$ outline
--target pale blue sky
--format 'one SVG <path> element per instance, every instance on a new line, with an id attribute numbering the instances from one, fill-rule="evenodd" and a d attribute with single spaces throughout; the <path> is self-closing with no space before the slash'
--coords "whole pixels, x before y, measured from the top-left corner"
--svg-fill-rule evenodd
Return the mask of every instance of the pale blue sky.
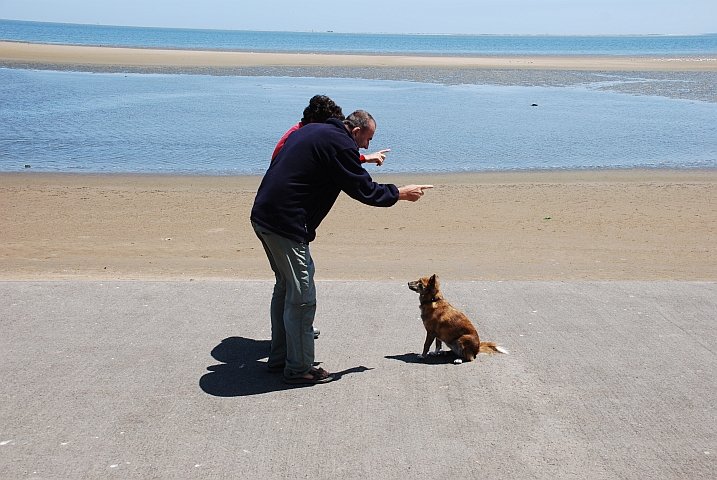
<path id="1" fill-rule="evenodd" d="M 320 0 L 264 0 L 256 1 L 232 0 L 0 0 L 0 18 L 6 19 L 72 23 L 193 28 L 253 30 L 308 31 L 416 33 L 515 34 L 684 34 L 717 33 L 717 0 L 439 0 L 366 0 L 354 1 Z"/>

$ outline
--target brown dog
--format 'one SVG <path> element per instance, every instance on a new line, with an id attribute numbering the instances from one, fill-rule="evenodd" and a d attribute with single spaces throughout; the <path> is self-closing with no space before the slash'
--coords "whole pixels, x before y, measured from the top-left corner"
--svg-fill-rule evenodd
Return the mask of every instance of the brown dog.
<path id="1" fill-rule="evenodd" d="M 441 353 L 442 343 L 446 344 L 459 358 L 453 362 L 458 365 L 464 361 L 473 361 L 478 354 L 509 353 L 494 342 L 481 342 L 475 328 L 466 316 L 443 298 L 437 278 L 435 274 L 430 277 L 420 279 L 408 283 L 409 289 L 419 293 L 421 316 L 427 334 L 422 354 L 418 358 L 425 358 L 434 339 L 436 340 L 436 349 L 430 355 L 437 355 Z"/>

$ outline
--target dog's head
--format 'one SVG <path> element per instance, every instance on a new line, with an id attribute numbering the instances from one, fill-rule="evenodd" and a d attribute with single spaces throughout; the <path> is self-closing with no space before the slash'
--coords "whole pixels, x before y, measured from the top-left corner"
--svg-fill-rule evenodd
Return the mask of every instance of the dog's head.
<path id="1" fill-rule="evenodd" d="M 415 281 L 408 282 L 408 288 L 416 292 L 422 297 L 426 296 L 429 297 L 433 297 L 439 290 L 439 286 L 437 277 L 434 273 L 431 277 L 427 277 L 421 278 Z"/>

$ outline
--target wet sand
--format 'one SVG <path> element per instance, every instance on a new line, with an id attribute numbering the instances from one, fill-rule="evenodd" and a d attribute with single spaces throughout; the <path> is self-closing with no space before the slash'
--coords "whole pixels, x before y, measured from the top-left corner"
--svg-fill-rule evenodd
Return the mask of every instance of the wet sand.
<path id="1" fill-rule="evenodd" d="M 283 53 L 172 50 L 38 44 L 18 42 L 0 42 L 0 62 L 28 65 L 36 64 L 60 66 L 89 66 L 160 67 L 187 68 L 280 67 L 292 66 L 303 67 L 395 67 L 430 68 L 572 70 L 586 71 L 717 71 L 717 56 L 646 57 L 548 56 L 521 57 L 517 56 L 488 56 L 484 57 L 450 56 L 365 55 L 345 54 Z"/>
<path id="2" fill-rule="evenodd" d="M 441 175 L 386 175 L 376 179 L 386 183 L 432 183 L 437 186 L 416 203 L 401 202 L 392 208 L 369 208 L 342 195 L 320 227 L 311 246 L 319 280 L 406 280 L 433 273 L 454 280 L 717 280 L 717 171 L 663 170 L 615 170 L 517 173 L 480 173 Z M 248 217 L 260 177 L 75 175 L 24 172 L 0 174 L 0 280 L 75 279 L 272 279 L 265 255 L 249 224 Z"/>
<path id="3" fill-rule="evenodd" d="M 506 57 L 356 55 L 330 54 L 168 50 L 33 44 L 17 42 L 0 42 L 0 67 L 46 70 L 100 73 L 171 74 L 224 76 L 338 78 L 403 81 L 455 85 L 460 84 L 558 87 L 575 86 L 638 95 L 660 96 L 677 99 L 717 102 L 717 55 L 648 57 L 590 57 L 568 56 Z"/>

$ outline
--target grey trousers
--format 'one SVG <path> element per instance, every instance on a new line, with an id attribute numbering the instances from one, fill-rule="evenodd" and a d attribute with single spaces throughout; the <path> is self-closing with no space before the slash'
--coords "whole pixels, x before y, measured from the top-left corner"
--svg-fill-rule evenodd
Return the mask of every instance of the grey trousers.
<path id="1" fill-rule="evenodd" d="M 270 309 L 272 336 L 268 367 L 284 366 L 284 376 L 289 377 L 304 375 L 310 371 L 314 362 L 314 335 L 313 324 L 316 308 L 316 292 L 314 282 L 314 265 L 308 245 L 291 240 L 270 231 L 252 222 L 253 227 L 263 246 L 276 279 L 273 292 Z"/>

